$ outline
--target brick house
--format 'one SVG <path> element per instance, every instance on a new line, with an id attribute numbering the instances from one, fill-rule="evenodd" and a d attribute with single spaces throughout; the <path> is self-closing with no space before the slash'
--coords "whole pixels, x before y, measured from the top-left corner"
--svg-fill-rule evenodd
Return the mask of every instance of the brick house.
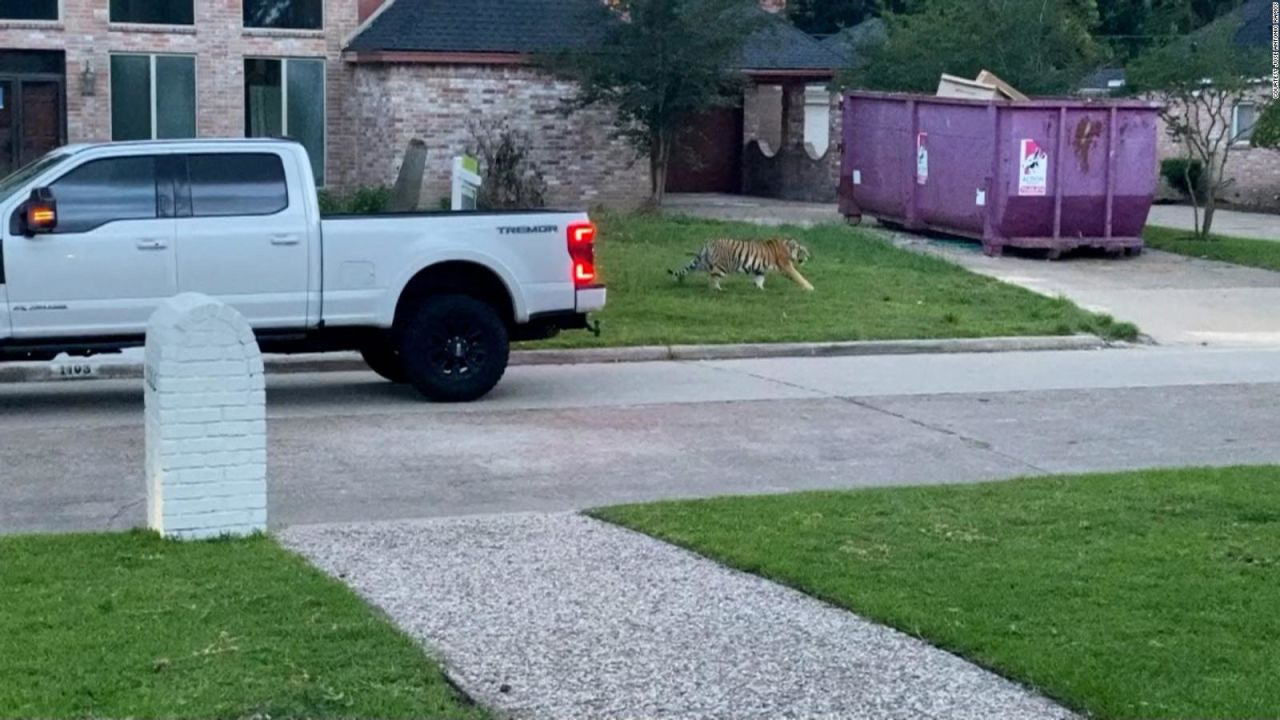
<path id="1" fill-rule="evenodd" d="M 420 136 L 428 145 L 428 167 L 423 199 L 427 205 L 446 195 L 449 159 L 469 144 L 468 120 L 483 116 L 503 118 L 533 139 L 532 158 L 545 171 L 551 203 L 631 205 L 649 195 L 648 167 L 623 142 L 611 137 L 612 115 L 606 108 L 590 108 L 565 118 L 559 111 L 561 100 L 573 94 L 573 84 L 540 71 L 531 60 L 537 54 L 583 44 L 599 36 L 584 8 L 595 0 L 391 0 L 364 25 L 347 46 L 346 59 L 355 66 L 356 122 L 363 132 L 383 141 L 360 146 L 356 163 L 359 182 L 376 182 L 391 176 L 408 139 Z M 806 165 L 801 160 L 752 164 L 749 149 L 753 90 L 758 87 L 787 88 L 786 98 L 774 107 L 777 123 L 790 132 L 774 149 L 791 158 L 801 152 L 805 84 L 830 81 L 843 59 L 782 19 L 776 18 L 745 44 L 739 67 L 750 80 L 746 106 L 709 112 L 678 138 L 668 185 L 671 192 L 738 192 L 771 189 L 757 182 Z M 837 153 L 825 152 L 809 163 L 826 173 Z M 776 14 L 785 8 L 785 0 L 762 0 L 762 9 Z M 830 124 L 830 98 L 826 97 L 821 121 Z"/>
<path id="2" fill-rule="evenodd" d="M 580 25 L 582 0 L 0 0 L 0 175 L 63 143 L 154 138 L 288 135 L 306 144 L 323 184 L 339 190 L 394 181 L 405 145 L 415 136 L 428 142 L 428 168 L 422 202 L 431 207 L 447 194 L 449 160 L 470 145 L 469 120 L 498 116 L 532 136 L 534 157 L 546 174 L 551 202 L 583 206 L 599 203 L 633 204 L 648 194 L 647 166 L 609 134 L 610 116 L 605 109 L 588 109 L 565 119 L 557 112 L 560 99 L 573 92 L 571 84 L 540 71 L 531 62 L 532 53 L 555 49 L 592 35 Z M 796 103 L 798 83 L 829 79 L 840 62 L 813 39 L 779 21 L 778 35 L 755 43 L 744 58 L 744 70 L 757 81 L 787 84 Z M 740 155 L 745 123 L 740 112 L 729 123 L 737 135 L 732 156 Z M 763 0 L 766 10 L 781 10 L 785 0 Z M 731 184 L 742 190 L 740 173 Z"/>
<path id="3" fill-rule="evenodd" d="M 343 42 L 359 25 L 361 8 L 350 0 L 0 0 L 0 173 L 15 168 L 63 142 L 202 136 L 291 135 L 309 147 L 320 175 L 339 186 L 353 179 L 352 161 L 344 149 L 352 143 L 355 131 L 344 108 L 351 94 L 352 72 L 342 61 Z"/>
<path id="4" fill-rule="evenodd" d="M 1262 108 L 1273 99 L 1270 78 L 1258 81 L 1254 89 L 1229 109 L 1228 126 L 1222 130 L 1235 140 L 1223 174 L 1230 183 L 1220 200 L 1242 207 L 1274 211 L 1280 210 L 1280 151 L 1253 147 L 1249 143 L 1252 128 Z M 1216 22 L 1231 23 L 1234 27 L 1234 41 L 1242 47 L 1263 49 L 1271 46 L 1271 0 L 1248 0 L 1239 9 Z M 1103 68 L 1086 77 L 1078 90 L 1079 94 L 1091 97 L 1101 97 L 1126 94 L 1127 80 L 1125 71 L 1120 68 Z M 1186 148 L 1169 137 L 1162 122 L 1157 140 L 1159 160 L 1186 157 Z M 1178 200 L 1182 197 L 1161 178 L 1159 197 L 1165 200 Z M 1266 69 L 1260 68 L 1260 76 Z"/>

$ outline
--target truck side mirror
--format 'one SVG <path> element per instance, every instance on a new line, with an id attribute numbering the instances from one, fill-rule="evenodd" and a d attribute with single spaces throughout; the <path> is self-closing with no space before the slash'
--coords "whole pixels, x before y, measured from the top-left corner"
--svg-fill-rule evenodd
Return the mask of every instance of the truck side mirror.
<path id="1" fill-rule="evenodd" d="M 51 188 L 44 187 L 33 189 L 30 197 L 24 206 L 22 214 L 23 234 L 30 238 L 38 234 L 46 234 L 52 232 L 57 227 L 57 205 Z"/>

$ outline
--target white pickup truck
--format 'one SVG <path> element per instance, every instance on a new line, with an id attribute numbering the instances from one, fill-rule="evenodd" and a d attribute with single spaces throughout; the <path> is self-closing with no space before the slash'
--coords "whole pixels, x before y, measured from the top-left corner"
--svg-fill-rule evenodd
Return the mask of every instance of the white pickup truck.
<path id="1" fill-rule="evenodd" d="M 67 146 L 0 180 L 0 362 L 50 359 L 60 352 L 87 356 L 142 345 L 148 319 L 161 300 L 189 290 L 213 296 L 235 307 L 253 327 L 264 353 L 359 351 L 373 370 L 389 380 L 410 383 L 430 399 L 463 402 L 481 397 L 495 386 L 507 367 L 510 340 L 546 338 L 561 330 L 588 328 L 587 314 L 605 306 L 605 288 L 597 282 L 594 257 L 595 228 L 584 213 L 551 211 L 420 213 L 321 217 L 310 161 L 302 145 L 282 140 L 192 140 Z"/>

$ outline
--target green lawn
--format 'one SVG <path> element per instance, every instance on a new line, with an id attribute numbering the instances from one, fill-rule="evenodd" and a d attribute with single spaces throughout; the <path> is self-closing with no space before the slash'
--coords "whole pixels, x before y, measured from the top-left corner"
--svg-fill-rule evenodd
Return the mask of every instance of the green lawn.
<path id="1" fill-rule="evenodd" d="M 483 718 L 487 714 L 457 695 L 433 662 L 412 642 L 345 588 L 265 537 L 244 540 L 178 544 L 145 532 L 110 535 L 0 537 L 0 717 L 324 718 Z"/>
<path id="2" fill-rule="evenodd" d="M 599 517 L 664 538 L 746 571 L 758 573 L 923 638 L 1036 688 L 1076 709 L 1109 718 L 1277 718 L 1280 709 L 1280 467 L 1141 471 L 1127 474 L 1021 480 L 981 485 L 820 493 L 624 506 L 595 512 Z"/>
<path id="3" fill-rule="evenodd" d="M 752 225 L 647 215 L 600 217 L 599 266 L 609 289 L 608 306 L 599 316 L 604 334 L 599 338 L 577 331 L 537 345 L 543 347 L 796 341 L 828 341 L 1094 333 L 1109 338 L 1129 339 L 1137 335 L 1134 326 L 1085 312 L 1068 301 L 1048 298 L 972 273 L 945 261 L 898 249 L 866 232 L 835 225 L 809 229 L 770 229 Z M 808 294 L 782 276 L 770 276 L 763 292 L 756 289 L 747 275 L 737 275 L 724 281 L 725 292 L 710 291 L 704 274 L 694 274 L 678 285 L 666 272 L 685 264 L 706 240 L 718 237 L 765 237 L 783 234 L 794 236 L 810 247 L 815 257 L 800 270 L 818 289 Z"/>
<path id="4" fill-rule="evenodd" d="M 1152 226 L 1148 226 L 1144 232 L 1145 241 L 1148 247 L 1178 254 L 1266 269 L 1280 271 L 1280 241 L 1212 235 L 1209 240 L 1198 240 L 1188 231 Z"/>

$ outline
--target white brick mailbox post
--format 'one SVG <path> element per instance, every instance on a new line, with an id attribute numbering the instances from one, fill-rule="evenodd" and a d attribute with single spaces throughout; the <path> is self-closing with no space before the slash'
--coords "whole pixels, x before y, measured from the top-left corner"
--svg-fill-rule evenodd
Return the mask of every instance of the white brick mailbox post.
<path id="1" fill-rule="evenodd" d="M 238 311 L 212 298 L 189 292 L 163 302 L 148 323 L 145 353 L 145 429 L 149 527 L 168 537 L 191 539 L 247 534 L 267 528 L 264 364 L 252 331 Z"/>

